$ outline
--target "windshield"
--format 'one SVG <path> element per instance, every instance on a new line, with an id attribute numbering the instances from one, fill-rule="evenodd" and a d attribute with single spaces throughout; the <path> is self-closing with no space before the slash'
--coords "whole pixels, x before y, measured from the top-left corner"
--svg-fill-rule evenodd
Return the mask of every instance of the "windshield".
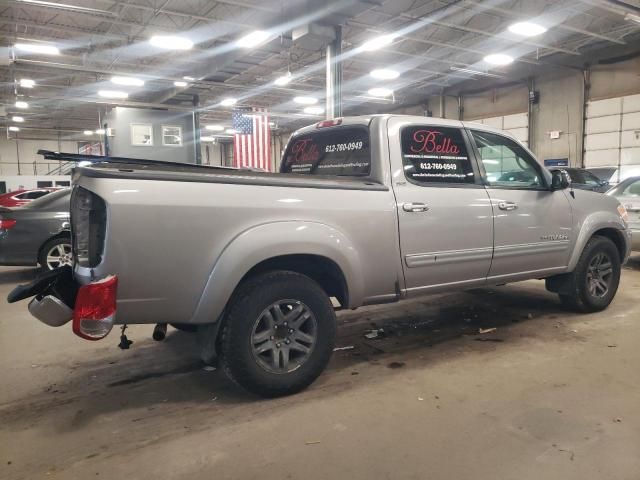
<path id="1" fill-rule="evenodd" d="M 39 198 L 30 202 L 21 208 L 39 208 L 44 207 L 54 202 L 59 199 L 61 199 L 66 196 L 69 196 L 70 192 L 70 188 L 67 188 L 56 191 L 54 191 Z"/>
<path id="2" fill-rule="evenodd" d="M 340 127 L 304 134 L 291 139 L 283 158 L 281 173 L 291 173 L 313 175 L 353 176 L 369 176 L 371 164 L 369 133 L 367 127 Z"/>

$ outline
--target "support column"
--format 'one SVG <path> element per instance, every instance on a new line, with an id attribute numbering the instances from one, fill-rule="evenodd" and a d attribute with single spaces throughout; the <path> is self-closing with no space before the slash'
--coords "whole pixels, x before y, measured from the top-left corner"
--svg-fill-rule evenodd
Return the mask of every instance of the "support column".
<path id="1" fill-rule="evenodd" d="M 342 29 L 338 25 L 335 29 L 335 39 L 327 46 L 326 53 L 326 99 L 325 114 L 327 119 L 329 119 L 342 116 L 342 67 L 341 58 L 342 50 L 341 46 L 342 34 Z"/>

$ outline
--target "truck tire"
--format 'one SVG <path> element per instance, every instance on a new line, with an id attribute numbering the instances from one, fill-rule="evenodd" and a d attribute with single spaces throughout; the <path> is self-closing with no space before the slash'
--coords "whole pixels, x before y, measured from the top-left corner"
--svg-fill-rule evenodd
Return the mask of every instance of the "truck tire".
<path id="1" fill-rule="evenodd" d="M 228 377 L 246 390 L 264 397 L 276 397 L 296 393 L 307 387 L 322 373 L 330 359 L 334 346 L 336 330 L 335 312 L 327 294 L 313 279 L 299 273 L 287 271 L 274 271 L 254 277 L 242 284 L 232 300 L 223 321 L 220 364 Z"/>
<path id="2" fill-rule="evenodd" d="M 38 257 L 38 262 L 43 270 L 47 271 L 64 266 L 73 266 L 73 261 L 71 239 L 67 235 L 63 236 L 59 236 L 49 240 L 41 248 Z"/>
<path id="3" fill-rule="evenodd" d="M 598 312 L 606 309 L 613 299 L 618 289 L 621 271 L 620 255 L 616 246 L 610 239 L 600 236 L 594 236 L 587 243 L 582 253 L 575 269 L 568 277 L 565 292 L 559 294 L 562 303 L 573 310 L 584 313 Z"/>

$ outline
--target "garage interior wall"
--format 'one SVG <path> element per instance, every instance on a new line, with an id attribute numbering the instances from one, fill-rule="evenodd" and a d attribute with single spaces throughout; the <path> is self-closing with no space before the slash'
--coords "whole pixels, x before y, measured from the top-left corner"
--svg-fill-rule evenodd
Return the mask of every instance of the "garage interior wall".
<path id="1" fill-rule="evenodd" d="M 45 159 L 36 153 L 40 149 L 76 153 L 78 152 L 78 140 L 36 139 L 31 139 L 13 138 L 9 139 L 5 138 L 0 138 L 0 176 L 27 175 L 46 175 L 59 167 L 60 162 L 53 162 Z"/>

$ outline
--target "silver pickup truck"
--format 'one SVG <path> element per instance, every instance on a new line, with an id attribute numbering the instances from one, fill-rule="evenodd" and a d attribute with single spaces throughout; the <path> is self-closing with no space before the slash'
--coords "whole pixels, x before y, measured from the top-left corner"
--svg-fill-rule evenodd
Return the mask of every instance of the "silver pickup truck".
<path id="1" fill-rule="evenodd" d="M 34 316 L 52 326 L 72 321 L 74 333 L 92 341 L 106 336 L 114 324 L 175 324 L 180 328 L 197 330 L 204 359 L 217 357 L 227 374 L 241 386 L 264 397 L 295 393 L 312 383 L 325 368 L 334 347 L 336 309 L 391 302 L 418 295 L 544 278 L 548 290 L 557 293 L 563 303 L 584 313 L 605 309 L 614 298 L 631 243 L 625 210 L 614 197 L 571 188 L 567 172 L 545 170 L 526 147 L 507 134 L 484 125 L 424 117 L 383 115 L 326 120 L 294 132 L 286 148 L 279 173 L 272 173 L 125 159 L 101 159 L 75 169 L 71 209 L 74 267 L 48 273 L 31 284 L 16 287 L 9 301 L 35 296 L 28 307 Z"/>

